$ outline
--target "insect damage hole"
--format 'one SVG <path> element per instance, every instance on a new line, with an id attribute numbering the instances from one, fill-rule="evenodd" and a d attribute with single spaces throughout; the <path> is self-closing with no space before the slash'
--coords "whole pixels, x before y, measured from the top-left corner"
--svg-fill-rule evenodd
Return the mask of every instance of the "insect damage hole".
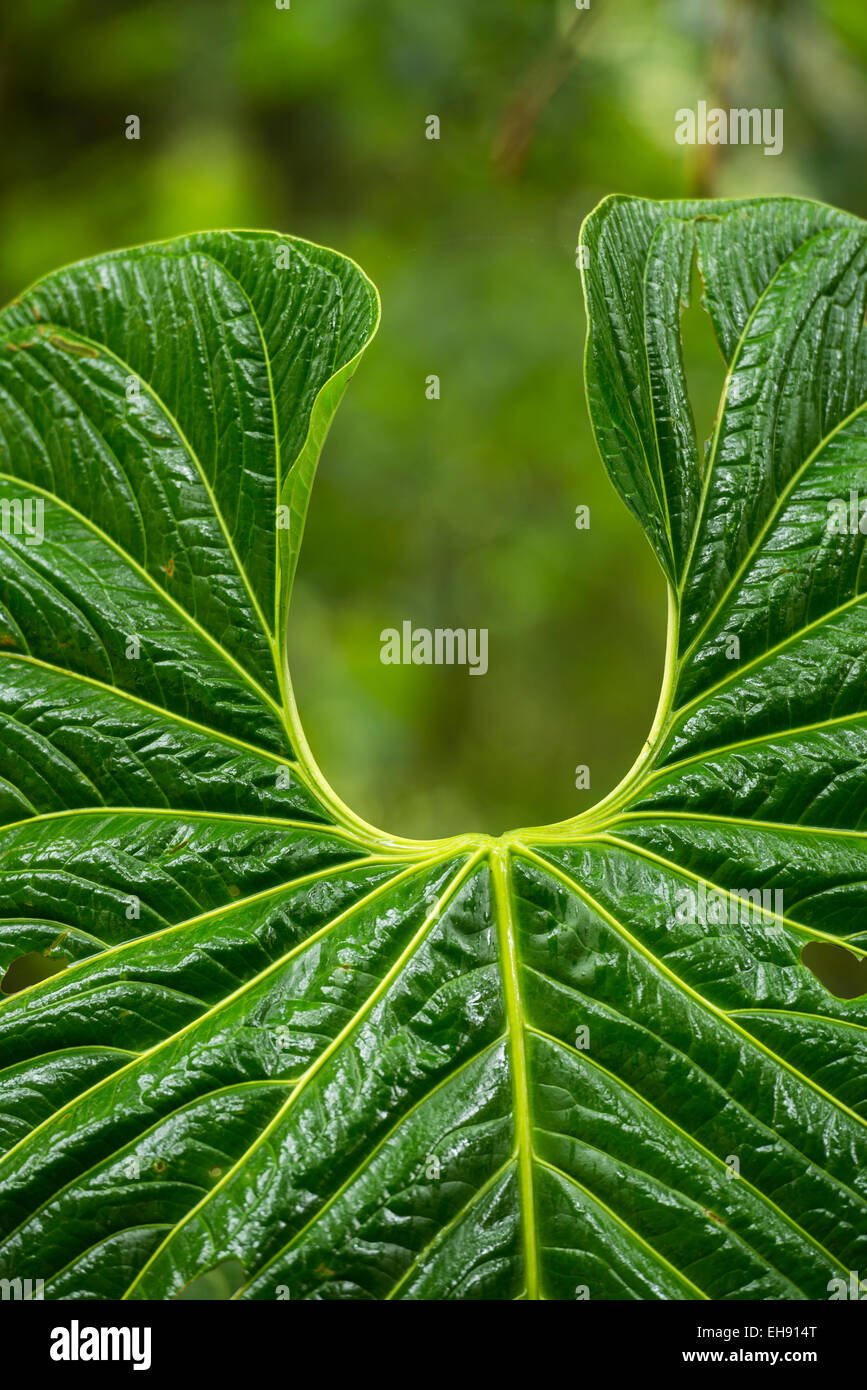
<path id="1" fill-rule="evenodd" d="M 703 465 L 714 431 L 725 379 L 725 359 L 716 338 L 712 320 L 704 302 L 704 287 L 699 270 L 697 247 L 693 247 L 690 270 L 689 303 L 681 309 L 680 325 L 681 347 L 690 408 L 692 412 L 699 457 Z"/>
<path id="2" fill-rule="evenodd" d="M 58 956 L 47 956 L 43 953 L 34 951 L 23 954 L 13 959 L 0 980 L 0 993 L 7 995 L 14 994 L 50 978 L 66 969 L 70 963 L 68 957 Z"/>
<path id="3" fill-rule="evenodd" d="M 245 1270 L 241 1262 L 233 1258 L 227 1258 L 212 1268 L 196 1276 L 175 1296 L 176 1300 L 193 1300 L 210 1301 L 229 1300 L 246 1282 Z"/>
<path id="4" fill-rule="evenodd" d="M 830 993 L 839 999 L 850 1000 L 867 995 L 867 957 L 858 956 L 844 946 L 826 942 L 809 942 L 801 950 L 801 961 Z"/>

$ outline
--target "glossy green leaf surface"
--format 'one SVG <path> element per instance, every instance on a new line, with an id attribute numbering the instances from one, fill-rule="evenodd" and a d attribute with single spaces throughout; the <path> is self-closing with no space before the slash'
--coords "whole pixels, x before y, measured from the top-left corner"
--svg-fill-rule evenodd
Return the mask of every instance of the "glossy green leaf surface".
<path id="1" fill-rule="evenodd" d="M 211 233 L 107 255 L 45 277 L 0 315 L 0 960 L 7 972 L 0 1021 L 0 1276 L 44 1280 L 47 1299 L 170 1299 L 215 1283 L 239 1299 L 814 1299 L 867 1263 L 867 1008 L 857 989 L 831 991 L 804 960 L 832 946 L 840 978 L 867 950 L 867 627 L 858 488 L 867 489 L 867 226 L 842 212 L 797 199 L 663 205 L 618 197 L 603 202 L 584 226 L 588 402 L 602 461 L 653 547 L 670 586 L 665 679 L 653 730 L 632 771 L 594 810 L 557 826 L 420 844 L 372 829 L 343 806 L 318 772 L 299 725 L 284 650 L 289 601 L 319 449 L 341 394 L 377 324 L 377 295 L 358 267 L 335 253 L 270 233 Z M 679 328 L 696 262 L 724 365 L 724 388 L 712 440 L 695 438 Z"/>

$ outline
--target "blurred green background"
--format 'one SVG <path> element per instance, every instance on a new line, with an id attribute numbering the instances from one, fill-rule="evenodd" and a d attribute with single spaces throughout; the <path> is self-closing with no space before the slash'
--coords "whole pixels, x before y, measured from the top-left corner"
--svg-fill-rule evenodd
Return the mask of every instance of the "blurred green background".
<path id="1" fill-rule="evenodd" d="M 610 190 L 660 197 L 802 193 L 867 214 L 864 172 L 867 9 L 862 0 L 594 0 L 582 11 L 570 0 L 292 0 L 288 10 L 269 0 L 35 0 L 6 7 L 0 25 L 3 137 L 0 149 L 0 276 L 4 301 L 44 270 L 108 248 L 218 226 L 274 227 L 334 246 L 358 260 L 382 290 L 384 323 L 347 395 L 322 456 L 289 631 L 299 709 L 314 753 L 332 785 L 362 816 L 396 833 L 425 836 L 546 822 L 579 812 L 623 776 L 647 734 L 656 702 L 664 649 L 664 585 L 642 535 L 609 486 L 590 436 L 580 377 L 584 328 L 575 250 L 581 218 Z M 488 627 L 491 667 L 483 680 L 456 668 L 382 666 L 379 632 L 406 619 L 418 626 Z M 784 153 L 771 159 L 758 148 L 678 146 L 674 111 L 697 103 L 784 108 Z M 723 371 L 702 311 L 691 308 L 684 326 L 698 425 L 710 428 Z M 591 767 L 590 792 L 574 790 L 576 764 Z M 575 507 L 590 505 L 591 530 L 575 530 Z M 124 138 L 127 115 L 140 116 L 141 140 Z M 426 117 L 439 116 L 440 140 L 425 139 Z M 440 400 L 425 398 L 428 375 L 440 376 Z"/>

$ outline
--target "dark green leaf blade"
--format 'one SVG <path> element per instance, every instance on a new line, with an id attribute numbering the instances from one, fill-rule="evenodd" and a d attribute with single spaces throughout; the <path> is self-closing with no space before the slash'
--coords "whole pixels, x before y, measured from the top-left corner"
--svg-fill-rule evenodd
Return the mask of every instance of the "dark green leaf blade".
<path id="1" fill-rule="evenodd" d="M 867 486 L 867 228 L 846 214 L 797 199 L 662 204 L 612 197 L 584 225 L 588 404 L 605 467 L 650 539 L 670 586 L 666 680 L 651 737 L 625 781 L 591 811 L 557 826 L 423 843 L 382 834 L 352 814 L 324 781 L 303 739 L 284 656 L 287 610 L 318 453 L 332 413 L 377 320 L 377 295 L 358 269 L 335 253 L 267 233 L 215 233 L 109 255 L 47 277 L 0 316 L 7 349 L 0 359 L 0 812 L 0 967 L 34 953 L 54 973 L 0 1003 L 0 1268 L 4 1277 L 45 1277 L 48 1298 L 189 1298 L 226 1267 L 225 1297 L 261 1299 L 821 1299 L 864 1262 L 867 1243 L 867 1014 L 858 990 L 833 993 L 808 964 L 817 946 L 865 959 L 867 859 L 862 531 L 828 527 L 831 504 Z M 713 440 L 702 450 L 689 405 L 680 332 L 695 257 L 722 356 L 722 398 Z"/>

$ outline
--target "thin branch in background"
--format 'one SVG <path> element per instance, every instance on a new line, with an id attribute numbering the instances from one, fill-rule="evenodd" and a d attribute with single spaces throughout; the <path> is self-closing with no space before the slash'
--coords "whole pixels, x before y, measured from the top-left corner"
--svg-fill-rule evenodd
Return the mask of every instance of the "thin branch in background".
<path id="1" fill-rule="evenodd" d="M 594 11 L 589 9 L 577 12 L 565 31 L 529 69 L 519 84 L 499 122 L 493 143 L 492 158 L 497 171 L 508 177 L 517 177 L 522 171 L 542 112 L 566 81 L 577 64 L 579 35 L 591 25 Z"/>
<path id="2" fill-rule="evenodd" d="M 724 6 L 722 22 L 719 33 L 711 48 L 708 69 L 709 83 L 708 106 L 728 110 L 731 105 L 732 83 L 738 68 L 738 59 L 745 46 L 746 29 L 755 27 L 745 24 L 745 14 L 750 7 L 749 0 L 731 0 Z M 697 156 L 694 167 L 693 197 L 702 198 L 716 197 L 721 164 L 729 148 L 726 144 L 709 144 L 697 145 Z"/>

